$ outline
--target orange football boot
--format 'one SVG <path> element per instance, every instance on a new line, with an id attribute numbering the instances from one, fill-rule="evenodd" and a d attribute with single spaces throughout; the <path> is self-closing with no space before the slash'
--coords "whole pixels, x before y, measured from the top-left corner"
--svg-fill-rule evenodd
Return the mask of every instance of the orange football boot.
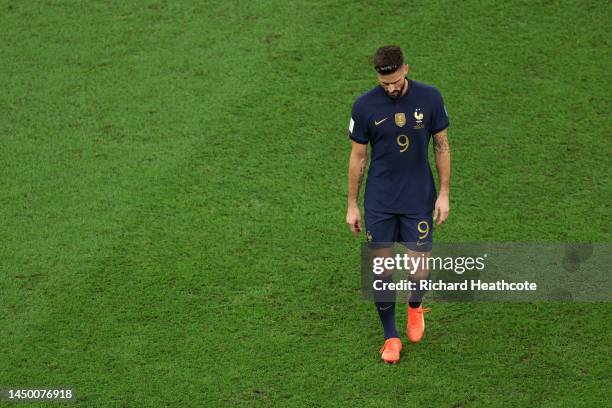
<path id="1" fill-rule="evenodd" d="M 421 304 L 418 308 L 413 308 L 408 305 L 407 320 L 407 332 L 409 339 L 412 343 L 416 343 L 420 341 L 424 335 L 425 325 L 423 314 L 431 310 L 428 308 L 423 308 Z"/>
<path id="2" fill-rule="evenodd" d="M 381 358 L 387 363 L 394 364 L 399 362 L 400 358 L 400 352 L 403 347 L 399 338 L 390 338 L 385 341 L 383 346 L 380 350 Z"/>

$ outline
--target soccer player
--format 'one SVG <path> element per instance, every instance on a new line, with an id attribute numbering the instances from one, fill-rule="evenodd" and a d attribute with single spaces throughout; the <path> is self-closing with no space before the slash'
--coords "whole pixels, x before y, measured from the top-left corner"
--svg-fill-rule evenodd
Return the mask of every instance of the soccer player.
<path id="1" fill-rule="evenodd" d="M 441 93 L 434 87 L 408 78 L 409 67 L 405 62 L 401 49 L 395 45 L 378 48 L 373 62 L 379 85 L 358 97 L 353 105 L 349 128 L 349 136 L 352 142 L 348 173 L 348 205 L 346 221 L 354 235 L 362 231 L 361 215 L 358 204 L 358 196 L 367 162 L 367 145 L 371 145 L 371 161 L 365 191 L 364 203 L 366 236 L 375 256 L 392 256 L 393 242 L 403 243 L 409 256 L 430 255 L 434 220 L 438 226 L 447 219 L 449 211 L 450 150 L 447 135 L 449 121 Z M 374 300 L 383 328 L 385 341 L 381 351 L 381 358 L 388 363 L 398 363 L 402 346 L 395 324 L 395 293 L 390 299 L 388 294 L 375 291 Z M 421 340 L 424 332 L 423 308 L 421 303 L 424 291 L 417 290 L 410 293 L 407 312 L 407 331 L 410 341 L 415 343 Z M 437 195 L 428 157 L 429 142 L 433 135 L 435 162 L 439 177 L 439 191 Z M 428 270 L 421 267 L 413 277 L 417 281 L 430 278 Z M 384 272 L 382 280 L 392 282 L 392 273 Z"/>

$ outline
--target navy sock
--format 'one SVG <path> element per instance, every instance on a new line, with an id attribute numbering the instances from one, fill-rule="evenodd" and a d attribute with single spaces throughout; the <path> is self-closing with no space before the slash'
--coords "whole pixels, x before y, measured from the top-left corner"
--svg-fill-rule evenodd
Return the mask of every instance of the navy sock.
<path id="1" fill-rule="evenodd" d="M 421 290 L 419 280 L 414 280 L 417 284 L 417 289 L 411 292 L 409 299 L 409 306 L 412 308 L 417 308 L 421 305 L 423 297 L 424 297 L 427 291 L 428 290 Z M 429 280 L 430 277 L 428 273 L 428 277 L 422 280 Z"/>
<path id="2" fill-rule="evenodd" d="M 387 339 L 397 337 L 399 337 L 396 327 L 395 316 L 395 302 L 376 302 L 375 304 L 383 327 L 384 333 L 384 338 Z"/>
<path id="3" fill-rule="evenodd" d="M 375 291 L 374 294 L 375 305 L 383 327 L 384 333 L 384 338 L 387 339 L 395 337 L 399 337 L 396 327 L 395 314 L 395 291 L 385 290 L 383 291 Z M 385 283 L 393 282 L 393 276 L 386 276 L 378 278 Z"/>

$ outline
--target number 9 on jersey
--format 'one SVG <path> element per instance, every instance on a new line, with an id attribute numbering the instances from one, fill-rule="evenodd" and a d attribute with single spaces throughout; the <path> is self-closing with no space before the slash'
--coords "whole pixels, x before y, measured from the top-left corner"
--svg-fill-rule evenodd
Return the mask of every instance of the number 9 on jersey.
<path id="1" fill-rule="evenodd" d="M 410 143 L 409 144 L 409 139 L 407 135 L 401 134 L 399 135 L 398 135 L 396 140 L 398 145 L 400 146 L 400 151 L 401 153 L 405 152 L 408 148 Z"/>

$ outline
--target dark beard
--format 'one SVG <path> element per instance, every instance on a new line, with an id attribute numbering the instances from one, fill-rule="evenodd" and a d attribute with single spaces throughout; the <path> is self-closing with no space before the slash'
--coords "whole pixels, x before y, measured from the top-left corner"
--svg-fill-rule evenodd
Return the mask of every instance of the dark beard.
<path id="1" fill-rule="evenodd" d="M 399 99 L 402 95 L 407 85 L 407 80 L 405 79 L 404 83 L 401 89 L 401 90 L 394 94 L 391 94 L 385 91 L 385 92 L 391 100 L 395 101 Z"/>
<path id="2" fill-rule="evenodd" d="M 401 91 L 395 92 L 397 93 L 391 94 L 387 93 L 388 97 L 394 101 L 396 101 L 401 95 Z"/>

